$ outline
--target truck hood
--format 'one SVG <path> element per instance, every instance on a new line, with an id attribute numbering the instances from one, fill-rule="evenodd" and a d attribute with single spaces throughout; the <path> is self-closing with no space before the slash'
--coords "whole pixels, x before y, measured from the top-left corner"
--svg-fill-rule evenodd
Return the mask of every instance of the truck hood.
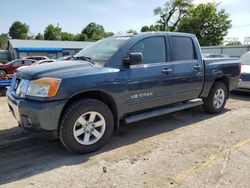
<path id="1" fill-rule="evenodd" d="M 26 67 L 17 71 L 16 74 L 17 77 L 23 78 L 28 80 L 32 80 L 44 77 L 51 77 L 64 79 L 65 78 L 80 76 L 88 75 L 92 74 L 96 74 L 104 72 L 111 72 L 118 71 L 117 69 L 100 66 L 92 65 L 91 63 L 84 61 L 77 60 L 75 61 L 61 61 L 55 62 L 48 64 L 44 64 Z"/>

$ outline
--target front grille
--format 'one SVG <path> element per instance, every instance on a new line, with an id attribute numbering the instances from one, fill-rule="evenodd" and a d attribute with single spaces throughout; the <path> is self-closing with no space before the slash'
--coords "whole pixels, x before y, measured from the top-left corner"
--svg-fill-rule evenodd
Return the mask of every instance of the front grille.
<path id="1" fill-rule="evenodd" d="M 14 82 L 14 85 L 13 90 L 16 91 L 18 87 L 21 82 L 21 79 L 20 78 L 16 78 Z"/>
<path id="2" fill-rule="evenodd" d="M 11 88 L 12 94 L 16 97 L 21 98 L 25 97 L 26 92 L 29 85 L 29 81 L 27 80 L 16 77 L 14 78 L 13 79 L 11 84 Z"/>

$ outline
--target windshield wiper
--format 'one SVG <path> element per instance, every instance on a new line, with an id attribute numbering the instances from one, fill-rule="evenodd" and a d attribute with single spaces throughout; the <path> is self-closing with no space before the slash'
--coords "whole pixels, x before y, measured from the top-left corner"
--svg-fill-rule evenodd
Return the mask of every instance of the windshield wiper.
<path id="1" fill-rule="evenodd" d="M 87 61 L 93 64 L 95 64 L 91 59 L 90 57 L 84 56 L 74 56 L 73 58 L 76 60 L 80 60 Z"/>

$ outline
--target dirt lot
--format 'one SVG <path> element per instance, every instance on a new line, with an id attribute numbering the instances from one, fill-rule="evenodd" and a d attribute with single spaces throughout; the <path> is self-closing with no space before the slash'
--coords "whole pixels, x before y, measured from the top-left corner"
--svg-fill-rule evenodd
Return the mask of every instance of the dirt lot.
<path id="1" fill-rule="evenodd" d="M 7 187 L 119 187 L 225 187 L 250 187 L 250 94 L 237 93 L 232 95 L 227 104 L 225 112 L 216 116 L 207 114 L 199 107 L 129 125 L 124 131 L 115 133 L 110 142 L 98 152 L 86 155 L 75 155 L 68 152 L 56 141 L 48 141 L 44 139 L 45 135 L 39 135 L 29 134 L 20 129 L 8 110 L 5 97 L 0 97 L 0 186 Z"/>

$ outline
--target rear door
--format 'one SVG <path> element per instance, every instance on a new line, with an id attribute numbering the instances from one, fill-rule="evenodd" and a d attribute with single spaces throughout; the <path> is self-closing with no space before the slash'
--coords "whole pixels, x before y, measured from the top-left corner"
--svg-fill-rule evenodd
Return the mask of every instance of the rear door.
<path id="1" fill-rule="evenodd" d="M 143 60 L 142 64 L 129 66 L 131 67 L 127 69 L 128 85 L 128 98 L 127 102 L 128 106 L 127 110 L 130 112 L 138 111 L 164 105 L 170 103 L 173 92 L 172 87 L 172 80 L 173 76 L 172 71 L 173 68 L 171 64 L 167 62 L 167 53 L 166 40 L 165 36 L 155 36 L 143 39 L 136 44 L 131 48 L 129 52 L 141 52 L 143 55 Z"/>
<path id="2" fill-rule="evenodd" d="M 192 99 L 197 98 L 200 94 L 202 90 L 204 81 L 204 69 L 202 60 L 199 53 L 199 47 L 195 46 L 193 38 L 188 36 L 170 36 L 171 48 L 171 56 L 173 67 L 173 86 L 174 98 L 173 102 L 178 102 Z"/>

